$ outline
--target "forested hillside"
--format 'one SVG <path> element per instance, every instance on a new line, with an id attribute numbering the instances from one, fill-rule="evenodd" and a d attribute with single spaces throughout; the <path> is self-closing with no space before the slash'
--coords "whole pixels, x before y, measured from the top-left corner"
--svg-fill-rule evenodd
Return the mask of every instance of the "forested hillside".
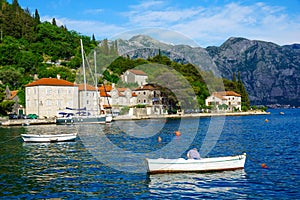
<path id="1" fill-rule="evenodd" d="M 77 71 L 81 65 L 82 61 L 80 47 L 80 39 L 82 39 L 85 52 L 87 55 L 94 48 L 101 56 L 97 59 L 106 70 L 101 72 L 104 78 L 109 82 L 118 82 L 121 74 L 127 70 L 148 63 L 157 63 L 169 66 L 177 71 L 185 77 L 189 82 L 194 90 L 199 104 L 204 107 L 204 100 L 209 94 L 208 90 L 201 76 L 208 76 L 212 79 L 211 83 L 217 83 L 223 80 L 215 78 L 210 72 L 198 72 L 192 64 L 182 64 L 171 61 L 168 57 L 159 55 L 148 59 L 131 59 L 123 57 L 118 57 L 118 53 L 117 42 L 111 44 L 105 39 L 98 43 L 94 37 L 85 36 L 73 31 L 68 30 L 66 26 L 57 26 L 55 18 L 52 19 L 52 23 L 48 22 L 41 22 L 38 10 L 32 11 L 26 8 L 22 10 L 17 0 L 13 0 L 11 4 L 4 0 L 0 0 L 0 29 L 1 33 L 0 44 L 0 114 L 4 114 L 9 112 L 13 103 L 8 101 L 3 101 L 5 96 L 4 92 L 7 85 L 10 90 L 18 90 L 21 104 L 25 106 L 24 98 L 25 100 L 24 86 L 33 80 L 37 76 L 38 78 L 51 77 L 56 77 L 59 73 L 61 78 L 74 83 Z M 239 93 L 246 92 L 241 89 L 240 83 L 224 80 L 225 86 Z M 249 101 L 247 95 L 242 94 L 244 99 L 243 104 L 245 109 L 249 107 Z M 150 73 L 153 75 L 159 74 L 160 70 Z M 153 81 L 154 76 L 149 75 L 149 81 Z M 216 86 L 214 89 L 219 90 Z M 99 79 L 100 82 L 104 80 Z"/>

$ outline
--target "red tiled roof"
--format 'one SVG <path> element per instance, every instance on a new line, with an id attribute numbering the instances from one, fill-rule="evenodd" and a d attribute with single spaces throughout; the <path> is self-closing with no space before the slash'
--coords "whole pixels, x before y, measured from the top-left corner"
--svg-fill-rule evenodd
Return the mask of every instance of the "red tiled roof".
<path id="1" fill-rule="evenodd" d="M 11 91 L 11 94 L 10 99 L 13 99 L 17 94 L 18 90 L 13 90 L 15 91 Z"/>
<path id="2" fill-rule="evenodd" d="M 103 85 L 99 87 L 98 88 L 99 91 L 103 91 L 110 92 L 112 90 L 112 86 L 110 85 L 105 85 L 105 89 Z"/>
<path id="3" fill-rule="evenodd" d="M 110 97 L 112 96 L 103 90 L 101 90 L 100 93 L 100 97 Z"/>
<path id="4" fill-rule="evenodd" d="M 127 88 L 118 88 L 116 89 L 120 92 L 123 92 L 127 90 Z"/>
<path id="5" fill-rule="evenodd" d="M 108 109 L 112 107 L 109 105 L 103 105 L 104 110 L 105 109 Z"/>
<path id="6" fill-rule="evenodd" d="M 86 86 L 86 90 L 89 91 L 96 91 L 97 89 L 97 88 L 87 84 Z M 79 86 L 79 91 L 84 91 L 85 89 L 85 84 L 77 84 L 78 88 Z"/>
<path id="7" fill-rule="evenodd" d="M 142 75 L 147 76 L 147 75 L 144 71 L 140 70 L 139 70 L 132 69 L 128 71 L 136 75 Z"/>
<path id="8" fill-rule="evenodd" d="M 43 78 L 33 82 L 26 85 L 25 86 L 27 87 L 43 85 L 56 86 L 76 86 L 75 84 L 68 81 L 62 79 L 52 78 Z"/>
<path id="9" fill-rule="evenodd" d="M 150 91 L 156 90 L 156 87 L 152 85 L 148 84 L 148 85 L 141 86 L 135 89 L 135 91 L 144 90 L 152 90 Z"/>
<path id="10" fill-rule="evenodd" d="M 134 91 L 132 94 L 132 97 L 137 97 L 137 95 Z"/>
<path id="11" fill-rule="evenodd" d="M 233 91 L 222 91 L 220 92 L 213 92 L 215 93 L 211 94 L 219 98 L 221 97 L 228 96 L 234 96 L 241 97 L 241 95 Z"/>

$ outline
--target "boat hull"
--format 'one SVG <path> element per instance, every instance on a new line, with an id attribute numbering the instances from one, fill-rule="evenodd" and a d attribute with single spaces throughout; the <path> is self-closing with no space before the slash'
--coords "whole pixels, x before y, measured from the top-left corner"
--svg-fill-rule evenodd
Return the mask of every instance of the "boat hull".
<path id="1" fill-rule="evenodd" d="M 180 159 L 165 159 L 161 158 L 157 159 L 146 159 L 147 163 L 147 169 L 148 173 L 152 174 L 165 173 L 171 173 L 194 172 L 206 172 L 221 171 L 232 170 L 243 169 L 246 159 L 246 154 L 242 154 L 242 155 L 222 157 L 210 158 L 204 158 L 199 160 L 179 158 Z"/>
<path id="2" fill-rule="evenodd" d="M 74 141 L 77 137 L 77 133 L 73 133 L 71 134 L 58 134 L 44 135 L 26 134 L 21 134 L 22 138 L 24 141 L 25 142 L 39 142 L 43 143 L 48 142 L 59 142 Z"/>
<path id="3" fill-rule="evenodd" d="M 79 117 L 62 118 L 57 118 L 56 120 L 56 124 L 60 125 L 77 124 L 81 124 L 85 123 L 90 124 L 102 124 L 106 123 L 106 116 L 77 116 Z"/>

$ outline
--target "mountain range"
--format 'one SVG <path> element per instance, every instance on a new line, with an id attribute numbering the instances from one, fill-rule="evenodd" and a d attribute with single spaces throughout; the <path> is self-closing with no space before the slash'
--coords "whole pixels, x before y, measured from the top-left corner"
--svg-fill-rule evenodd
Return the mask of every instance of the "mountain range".
<path id="1" fill-rule="evenodd" d="M 138 58 L 142 58 L 146 59 L 154 56 L 160 53 L 167 56 L 174 61 L 184 63 L 191 63 L 206 71 L 212 71 L 215 75 L 231 80 L 234 74 L 239 74 L 246 88 L 252 105 L 283 106 L 287 107 L 300 106 L 300 44 L 285 45 L 281 46 L 270 42 L 254 40 L 250 40 L 245 38 L 231 37 L 220 46 L 210 46 L 205 48 L 199 47 L 194 47 L 187 45 L 176 45 L 164 43 L 154 39 L 146 35 L 137 35 L 127 40 L 118 39 L 118 51 L 120 55 L 126 55 L 133 59 Z"/>

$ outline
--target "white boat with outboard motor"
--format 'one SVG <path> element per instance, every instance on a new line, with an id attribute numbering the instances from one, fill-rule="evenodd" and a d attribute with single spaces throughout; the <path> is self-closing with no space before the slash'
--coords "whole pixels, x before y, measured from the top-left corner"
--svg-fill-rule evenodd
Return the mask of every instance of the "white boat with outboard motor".
<path id="1" fill-rule="evenodd" d="M 245 164 L 246 158 L 246 153 L 240 155 L 220 157 L 205 158 L 197 159 L 186 159 L 182 158 L 174 159 L 166 159 L 162 158 L 154 159 L 150 159 L 146 158 L 147 166 L 147 171 L 149 174 L 168 173 L 194 172 L 206 172 L 221 171 L 232 170 L 243 169 Z"/>

